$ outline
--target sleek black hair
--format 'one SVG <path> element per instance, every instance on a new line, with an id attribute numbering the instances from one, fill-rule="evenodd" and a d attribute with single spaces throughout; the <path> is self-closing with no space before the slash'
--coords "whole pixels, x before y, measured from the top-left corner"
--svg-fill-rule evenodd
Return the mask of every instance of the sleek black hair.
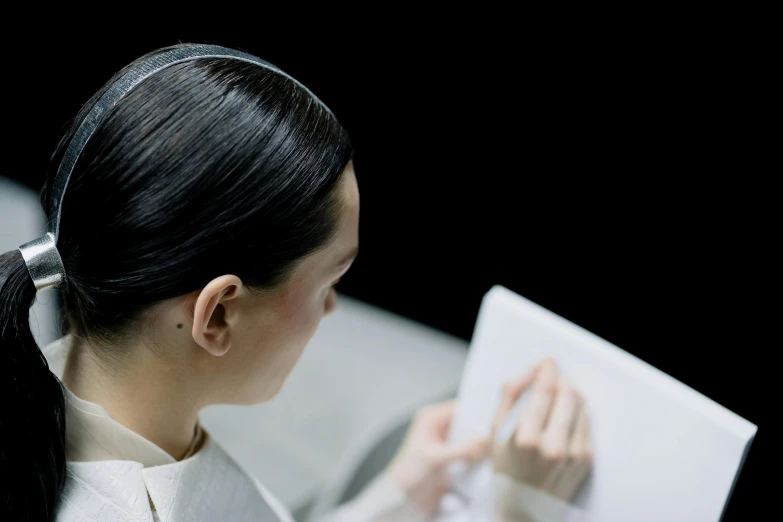
<path id="1" fill-rule="evenodd" d="M 97 338 L 109 345 L 134 332 L 141 314 L 155 303 L 192 292 L 221 274 L 236 274 L 251 288 L 270 289 L 282 282 L 298 261 L 326 245 L 336 229 L 338 203 L 335 185 L 353 156 L 349 136 L 334 117 L 308 92 L 286 76 L 252 63 L 210 56 L 175 64 L 146 78 L 108 111 L 79 157 L 63 199 L 58 247 L 67 275 L 68 290 L 63 294 L 63 320 L 67 331 L 86 338 Z M 62 385 L 51 372 L 29 329 L 29 309 L 37 293 L 18 249 L 0 256 L 0 465 L 0 520 L 48 520 L 54 517 L 57 498 L 65 479 L 65 409 Z M 96 100 L 127 68 L 116 74 L 81 110 L 55 150 L 43 195 L 44 209 L 50 209 L 52 181 L 72 135 Z M 141 61 L 171 48 L 146 54 Z"/>

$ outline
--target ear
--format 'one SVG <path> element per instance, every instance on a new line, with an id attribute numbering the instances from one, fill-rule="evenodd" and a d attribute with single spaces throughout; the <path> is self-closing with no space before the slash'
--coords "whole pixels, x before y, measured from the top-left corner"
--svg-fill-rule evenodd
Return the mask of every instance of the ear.
<path id="1" fill-rule="evenodd" d="M 212 355 L 217 356 L 222 356 L 231 348 L 232 328 L 236 326 L 237 308 L 235 300 L 243 289 L 242 281 L 235 275 L 224 275 L 210 281 L 200 292 L 195 302 L 192 334 L 194 341 Z"/>

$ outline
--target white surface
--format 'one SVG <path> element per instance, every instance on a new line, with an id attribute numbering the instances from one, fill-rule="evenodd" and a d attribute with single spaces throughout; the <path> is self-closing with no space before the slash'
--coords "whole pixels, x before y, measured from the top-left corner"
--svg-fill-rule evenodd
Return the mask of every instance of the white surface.
<path id="1" fill-rule="evenodd" d="M 589 520 L 604 522 L 659 521 L 718 522 L 745 452 L 756 432 L 756 426 L 662 372 L 593 334 L 502 287 L 494 287 L 484 298 L 459 393 L 459 406 L 452 425 L 451 439 L 460 441 L 488 433 L 504 381 L 519 374 L 546 356 L 553 356 L 563 372 L 587 398 L 595 449 L 594 471 L 576 503 L 586 509 Z M 475 481 L 464 487 L 481 487 Z"/>
<path id="2" fill-rule="evenodd" d="M 349 480 L 352 467 L 358 464 L 362 454 L 402 419 L 422 405 L 451 396 L 456 392 L 466 355 L 468 343 L 358 301 L 341 296 L 337 312 L 325 319 L 278 396 L 268 403 L 255 406 L 219 406 L 206 409 L 201 416 L 202 424 L 222 444 L 226 451 L 293 510 L 298 511 L 316 496 L 321 488 L 333 488 L 327 499 L 341 493 L 339 482 Z M 318 505 L 327 503 L 323 494 Z"/>
<path id="3" fill-rule="evenodd" d="M 0 177 L 0 254 L 17 248 L 21 245 L 45 234 L 45 218 L 36 192 L 6 178 Z M 52 290 L 47 290 L 38 294 L 30 314 L 31 329 L 39 347 L 45 346 L 59 337 L 56 325 L 55 313 L 56 293 Z"/>

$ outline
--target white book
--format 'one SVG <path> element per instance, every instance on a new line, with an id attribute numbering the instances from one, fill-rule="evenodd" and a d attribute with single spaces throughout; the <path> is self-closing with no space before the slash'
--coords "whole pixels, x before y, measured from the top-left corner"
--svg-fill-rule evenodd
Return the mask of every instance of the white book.
<path id="1" fill-rule="evenodd" d="M 534 303 L 498 285 L 487 293 L 483 300 L 458 394 L 458 406 L 451 426 L 450 439 L 457 443 L 488 434 L 499 400 L 503 382 L 522 373 L 546 356 L 553 356 L 562 372 L 586 397 L 594 448 L 593 471 L 574 502 L 583 509 L 587 520 L 599 522 L 715 522 L 719 520 L 756 431 L 756 426 L 677 380 L 612 344 Z M 485 486 L 480 472 L 461 480 L 459 487 L 474 490 Z"/>

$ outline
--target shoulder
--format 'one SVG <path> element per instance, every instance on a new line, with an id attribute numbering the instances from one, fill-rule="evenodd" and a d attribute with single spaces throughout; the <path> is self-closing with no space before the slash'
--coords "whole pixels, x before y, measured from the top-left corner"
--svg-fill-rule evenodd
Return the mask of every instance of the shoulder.
<path id="1" fill-rule="evenodd" d="M 131 461 L 103 461 L 99 462 L 68 462 L 64 488 L 59 499 L 55 517 L 56 522 L 95 522 L 108 520 L 121 522 L 154 522 L 147 495 L 140 463 Z"/>
<path id="2" fill-rule="evenodd" d="M 201 460 L 203 469 L 209 469 L 208 473 L 199 473 L 199 477 L 210 477 L 205 484 L 213 499 L 216 504 L 226 504 L 222 513 L 227 513 L 233 509 L 245 513 L 255 513 L 253 520 L 272 520 L 271 514 L 275 515 L 279 522 L 295 522 L 290 512 L 281 501 L 277 498 L 238 462 L 229 455 L 222 446 L 205 431 L 206 440 L 200 451 L 187 461 L 195 463 Z M 220 477 L 219 482 L 222 486 L 216 486 L 215 477 Z M 198 491 L 196 484 L 191 484 L 192 491 Z M 241 507 L 242 503 L 254 506 L 252 507 Z M 230 520 L 241 520 L 238 515 Z M 152 468 L 144 473 L 157 469 L 158 468 Z M 207 495 L 197 495 L 206 498 Z M 215 499 L 215 494 L 220 497 Z"/>
<path id="3" fill-rule="evenodd" d="M 68 462 L 66 483 L 58 505 L 55 520 L 59 522 L 152 522 L 156 519 L 165 522 L 176 519 L 183 513 L 194 515 L 200 520 L 265 521 L 294 522 L 290 513 L 280 501 L 235 461 L 213 440 L 209 440 L 193 457 L 171 464 L 144 468 L 140 462 L 123 461 Z"/>

